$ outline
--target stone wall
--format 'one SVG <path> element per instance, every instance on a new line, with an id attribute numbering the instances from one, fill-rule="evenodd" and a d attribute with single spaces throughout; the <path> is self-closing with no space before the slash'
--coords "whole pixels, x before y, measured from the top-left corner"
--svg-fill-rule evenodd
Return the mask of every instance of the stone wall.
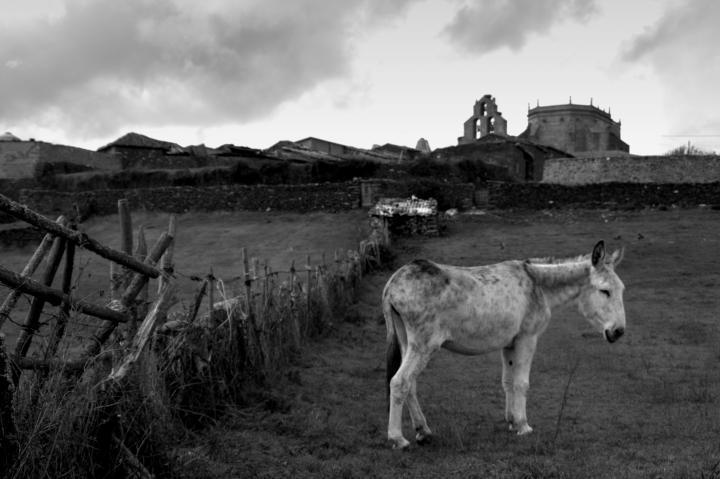
<path id="1" fill-rule="evenodd" d="M 493 182 L 489 184 L 489 203 L 496 208 L 517 208 L 544 209 L 568 207 L 599 208 L 637 208 L 675 205 L 685 207 L 691 207 L 701 205 L 720 205 L 720 182 L 710 183 L 671 183 L 659 184 L 625 183 L 605 183 L 581 185 L 565 185 L 534 183 L 525 184 Z"/>
<path id="2" fill-rule="evenodd" d="M 618 182 L 629 183 L 711 183 L 720 181 L 720 156 L 623 156 L 621 157 L 581 158 L 559 158 L 546 160 L 544 170 L 542 183 L 547 183 L 571 185 Z"/>
<path id="3" fill-rule="evenodd" d="M 328 211 L 334 211 L 351 209 L 360 207 L 360 186 L 358 182 L 297 185 L 243 185 L 217 186 L 204 188 L 188 187 L 173 187 L 119 190 L 101 190 L 70 193 L 51 190 L 23 190 L 20 201 L 40 213 L 54 217 L 60 214 L 74 214 L 76 204 L 82 218 L 96 215 L 116 214 L 117 210 L 117 200 L 127 198 L 132 209 L 181 213 L 189 211 L 248 210 Z"/>

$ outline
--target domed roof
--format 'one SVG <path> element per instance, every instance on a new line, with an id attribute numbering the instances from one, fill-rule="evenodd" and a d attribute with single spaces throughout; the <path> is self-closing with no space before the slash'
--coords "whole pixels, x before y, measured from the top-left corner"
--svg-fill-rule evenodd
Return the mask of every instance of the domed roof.
<path id="1" fill-rule="evenodd" d="M 12 141 L 16 142 L 21 141 L 20 138 L 16 137 L 16 136 L 9 132 L 4 132 L 6 133 L 0 134 L 0 141 Z"/>

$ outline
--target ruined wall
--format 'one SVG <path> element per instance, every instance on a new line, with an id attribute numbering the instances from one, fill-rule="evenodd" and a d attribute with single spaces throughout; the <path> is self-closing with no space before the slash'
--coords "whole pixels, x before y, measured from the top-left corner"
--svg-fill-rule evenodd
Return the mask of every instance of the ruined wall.
<path id="1" fill-rule="evenodd" d="M 720 181 L 720 156 L 655 156 L 633 157 L 625 157 L 583 158 L 561 158 L 545 160 L 542 183 L 574 185 L 597 183 L 622 182 L 631 183 L 707 183 Z"/>
<path id="2" fill-rule="evenodd" d="M 30 178 L 34 177 L 37 166 L 40 156 L 40 143 L 32 141 L 14 141 L 10 142 L 0 142 L 0 179 L 7 179 Z"/>
<path id="3" fill-rule="evenodd" d="M 76 203 L 82 216 L 117 214 L 117 200 L 127 198 L 132 209 L 181 213 L 193 211 L 240 210 L 256 210 L 320 211 L 334 211 L 358 208 L 360 204 L 360 183 L 290 185 L 244 185 L 216 186 L 207 188 L 185 187 L 171 187 L 123 190 L 102 190 L 71 193 L 48 190 L 23 190 L 21 201 L 31 208 L 53 217 L 62 214 L 72 214 Z"/>
<path id="4" fill-rule="evenodd" d="M 672 206 L 692 207 L 700 205 L 720 205 L 720 181 L 709 183 L 667 183 L 659 184 L 637 183 L 603 183 L 579 185 L 568 185 L 533 183 L 509 183 L 493 182 L 489 183 L 489 202 L 493 207 L 504 208 L 550 209 L 566 207 L 638 209 L 645 207 Z"/>

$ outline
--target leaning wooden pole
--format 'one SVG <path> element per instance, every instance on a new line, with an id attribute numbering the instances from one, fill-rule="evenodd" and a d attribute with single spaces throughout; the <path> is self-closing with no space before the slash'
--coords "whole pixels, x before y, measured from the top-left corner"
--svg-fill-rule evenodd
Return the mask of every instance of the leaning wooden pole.
<path id="1" fill-rule="evenodd" d="M 54 357 L 57 352 L 61 340 L 64 335 L 69 317 L 71 306 L 68 301 L 63 301 L 60 306 L 60 310 L 50 337 L 44 356 L 46 360 Z M 72 282 L 74 263 L 75 245 L 69 241 L 66 245 L 65 257 L 65 261 L 62 285 L 62 292 L 68 299 L 72 288 Z"/>
<path id="2" fill-rule="evenodd" d="M 31 345 L 33 337 L 40 327 L 40 318 L 46 301 L 41 297 L 35 296 L 32 301 L 27 316 L 16 341 L 13 357 L 13 360 L 16 361 L 26 356 Z M 42 284 L 49 287 L 52 283 L 61 261 L 65 247 L 66 240 L 61 237 L 56 237 L 48 258 L 48 263 L 42 278 Z M 17 386 L 21 373 L 20 367 L 13 370 L 13 382 Z"/>
<path id="3" fill-rule="evenodd" d="M 118 322 L 110 320 L 111 321 L 104 321 L 99 330 L 93 336 L 90 343 L 86 347 L 82 357 L 92 357 L 99 353 L 102 346 L 107 340 L 116 328 Z M 119 302 L 114 302 L 113 307 L 123 312 L 127 310 L 141 290 L 148 281 L 148 277 L 140 273 L 136 273 L 130 285 L 123 294 Z M 172 237 L 164 232 L 157 241 L 150 253 L 144 263 L 150 266 L 154 266 L 172 241 Z"/>
<path id="4" fill-rule="evenodd" d="M 13 201 L 0 193 L 0 210 L 28 223 L 73 242 L 77 245 L 95 253 L 102 257 L 120 264 L 154 279 L 161 275 L 159 269 L 137 260 L 131 256 L 116 250 L 107 247 L 83 233 L 61 226 L 21 204 Z"/>
<path id="5" fill-rule="evenodd" d="M 21 272 L 22 276 L 31 276 L 44 258 L 52 245 L 54 236 L 50 234 L 46 234 L 28 262 Z M 23 293 L 18 290 L 14 290 L 7 296 L 0 309 L 0 330 L 14 308 L 18 300 Z M 60 223 L 65 221 L 65 216 L 60 216 L 56 221 Z"/>
<path id="6" fill-rule="evenodd" d="M 160 264 L 160 268 L 165 274 L 159 278 L 158 285 L 158 295 L 161 292 L 168 280 L 169 276 L 173 274 L 174 270 L 173 257 L 176 240 L 174 240 L 163 255 Z M 168 230 L 168 234 L 175 239 L 176 238 L 177 222 L 177 215 L 171 214 L 169 219 Z"/>
<path id="7" fill-rule="evenodd" d="M 72 308 L 84 313 L 99 318 L 119 322 L 128 322 L 128 317 L 124 313 L 102 306 L 76 299 L 71 296 L 63 294 L 62 291 L 46 286 L 39 282 L 25 276 L 20 275 L 5 268 L 0 265 L 0 282 L 12 288 L 18 289 L 20 292 L 40 297 L 47 302 L 55 306 L 59 306 L 64 301 L 68 301 Z"/>
<path id="8" fill-rule="evenodd" d="M 132 338 L 135 334 L 137 330 L 137 318 L 146 316 L 147 310 L 147 302 L 149 295 L 149 285 L 147 281 L 145 284 L 140 290 L 135 301 L 134 302 L 136 307 L 135 314 L 131 314 L 131 319 L 128 325 L 128 338 Z M 147 258 L 148 252 L 147 242 L 145 234 L 145 228 L 142 224 L 138 229 L 136 247 L 134 255 L 138 260 L 143 261 Z"/>
<path id="9" fill-rule="evenodd" d="M 156 325 L 166 314 L 172 304 L 176 287 L 173 283 L 166 283 L 165 287 L 156 301 L 154 302 L 147 315 L 141 324 L 129 348 L 129 352 L 119 367 L 113 370 L 107 379 L 113 381 L 118 381 L 125 377 L 130 369 L 137 360 L 147 344 Z"/>

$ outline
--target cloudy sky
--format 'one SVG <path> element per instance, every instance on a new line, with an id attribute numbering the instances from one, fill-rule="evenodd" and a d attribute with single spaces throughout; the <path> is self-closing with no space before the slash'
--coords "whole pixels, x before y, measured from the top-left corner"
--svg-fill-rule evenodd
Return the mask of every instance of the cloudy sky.
<path id="1" fill-rule="evenodd" d="M 294 140 L 314 136 L 363 148 L 388 142 L 414 146 L 419 137 L 427 138 L 432 148 L 455 145 L 475 100 L 488 93 L 495 97 L 513 135 L 526 128 L 528 106 L 593 102 L 622 122 L 622 137 L 636 154 L 657 154 L 689 141 L 703 149 L 720 150 L 720 2 L 709 0 L 371 0 L 0 0 L 0 131 L 12 131 L 16 136 L 95 149 L 130 131 L 186 145 L 204 143 L 212 147 L 227 143 L 263 148 L 283 139 Z"/>

